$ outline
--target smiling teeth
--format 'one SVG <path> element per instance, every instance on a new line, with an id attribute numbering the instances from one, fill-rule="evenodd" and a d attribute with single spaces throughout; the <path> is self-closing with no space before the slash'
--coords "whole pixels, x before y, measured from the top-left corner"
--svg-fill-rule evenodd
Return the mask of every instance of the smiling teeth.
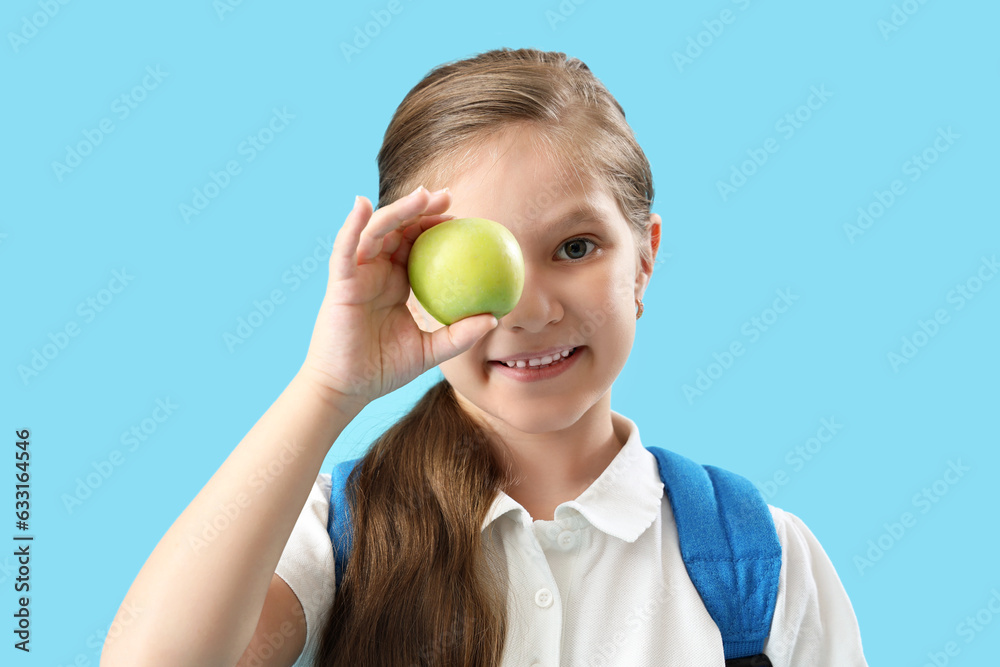
<path id="1" fill-rule="evenodd" d="M 536 367 L 549 365 L 555 361 L 568 357 L 575 348 L 573 348 L 554 355 L 548 355 L 540 358 L 536 358 L 525 360 L 502 362 L 509 367 L 513 368 Z"/>

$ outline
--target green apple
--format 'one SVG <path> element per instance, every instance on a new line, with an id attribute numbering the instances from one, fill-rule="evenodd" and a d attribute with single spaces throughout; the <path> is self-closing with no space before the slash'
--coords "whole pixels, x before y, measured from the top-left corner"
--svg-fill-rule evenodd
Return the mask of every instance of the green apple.
<path id="1" fill-rule="evenodd" d="M 414 294 L 425 310 L 439 322 L 446 325 L 475 314 L 492 313 L 498 320 L 514 309 L 521 295 L 524 281 L 524 264 L 521 250 L 513 234 L 501 224 L 484 218 L 461 218 L 440 222 L 420 234 L 412 245 L 408 260 L 408 278 Z"/>

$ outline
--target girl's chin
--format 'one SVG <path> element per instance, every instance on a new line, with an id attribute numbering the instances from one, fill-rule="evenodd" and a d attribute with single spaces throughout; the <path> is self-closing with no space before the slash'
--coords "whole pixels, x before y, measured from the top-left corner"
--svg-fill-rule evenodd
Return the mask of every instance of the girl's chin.
<path id="1" fill-rule="evenodd" d="M 543 434 L 570 428 L 588 408 L 583 395 L 565 391 L 548 393 L 538 392 L 525 399 L 523 395 L 525 390 L 516 386 L 512 386 L 505 386 L 494 391 L 488 389 L 479 397 L 477 409 L 485 413 L 490 421 L 495 422 L 498 429 L 508 428 L 517 433 L 528 434 Z"/>

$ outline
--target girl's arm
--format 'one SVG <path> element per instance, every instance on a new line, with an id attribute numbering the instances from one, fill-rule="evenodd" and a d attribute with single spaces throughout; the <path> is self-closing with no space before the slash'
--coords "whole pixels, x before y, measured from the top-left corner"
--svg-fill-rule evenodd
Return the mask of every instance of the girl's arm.
<path id="1" fill-rule="evenodd" d="M 331 445 L 355 415 L 355 410 L 341 405 L 300 371 L 159 541 L 128 591 L 110 630 L 100 659 L 100 667 L 155 667 L 174 665 L 214 667 L 236 665 L 252 640 L 280 556 Z"/>
<path id="2" fill-rule="evenodd" d="M 490 313 L 471 316 L 430 333 L 421 330 L 405 305 L 409 294 L 407 263 L 410 247 L 420 233 L 453 216 L 443 214 L 452 200 L 447 188 L 432 194 L 422 187 L 375 212 L 367 199 L 359 196 L 331 248 L 329 280 L 304 363 L 297 375 L 160 540 L 125 597 L 104 645 L 100 667 L 225 667 L 235 665 L 253 638 L 277 564 L 330 447 L 347 425 L 370 402 L 402 386 L 434 366 L 465 351 L 498 323 Z"/>
<path id="3" fill-rule="evenodd" d="M 278 575 L 274 573 L 260 618 L 250 643 L 235 667 L 292 667 L 302 654 L 307 640 L 307 627 L 304 609 L 292 588 Z"/>

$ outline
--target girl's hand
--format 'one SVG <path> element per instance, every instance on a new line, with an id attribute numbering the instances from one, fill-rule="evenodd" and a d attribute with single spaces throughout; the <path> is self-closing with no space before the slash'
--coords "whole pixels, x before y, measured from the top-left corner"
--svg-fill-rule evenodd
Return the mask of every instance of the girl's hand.
<path id="1" fill-rule="evenodd" d="M 496 318 L 488 313 L 469 317 L 429 333 L 420 329 L 406 305 L 410 290 L 407 273 L 407 261 L 410 249 L 417 236 L 434 225 L 456 216 L 443 214 L 451 205 L 451 195 L 447 190 L 431 193 L 422 187 L 374 213 L 368 198 L 359 197 L 334 242 L 329 264 L 329 282 L 300 375 L 306 376 L 341 409 L 353 417 L 370 402 L 406 384 L 427 370 L 465 351 L 497 324 Z"/>

